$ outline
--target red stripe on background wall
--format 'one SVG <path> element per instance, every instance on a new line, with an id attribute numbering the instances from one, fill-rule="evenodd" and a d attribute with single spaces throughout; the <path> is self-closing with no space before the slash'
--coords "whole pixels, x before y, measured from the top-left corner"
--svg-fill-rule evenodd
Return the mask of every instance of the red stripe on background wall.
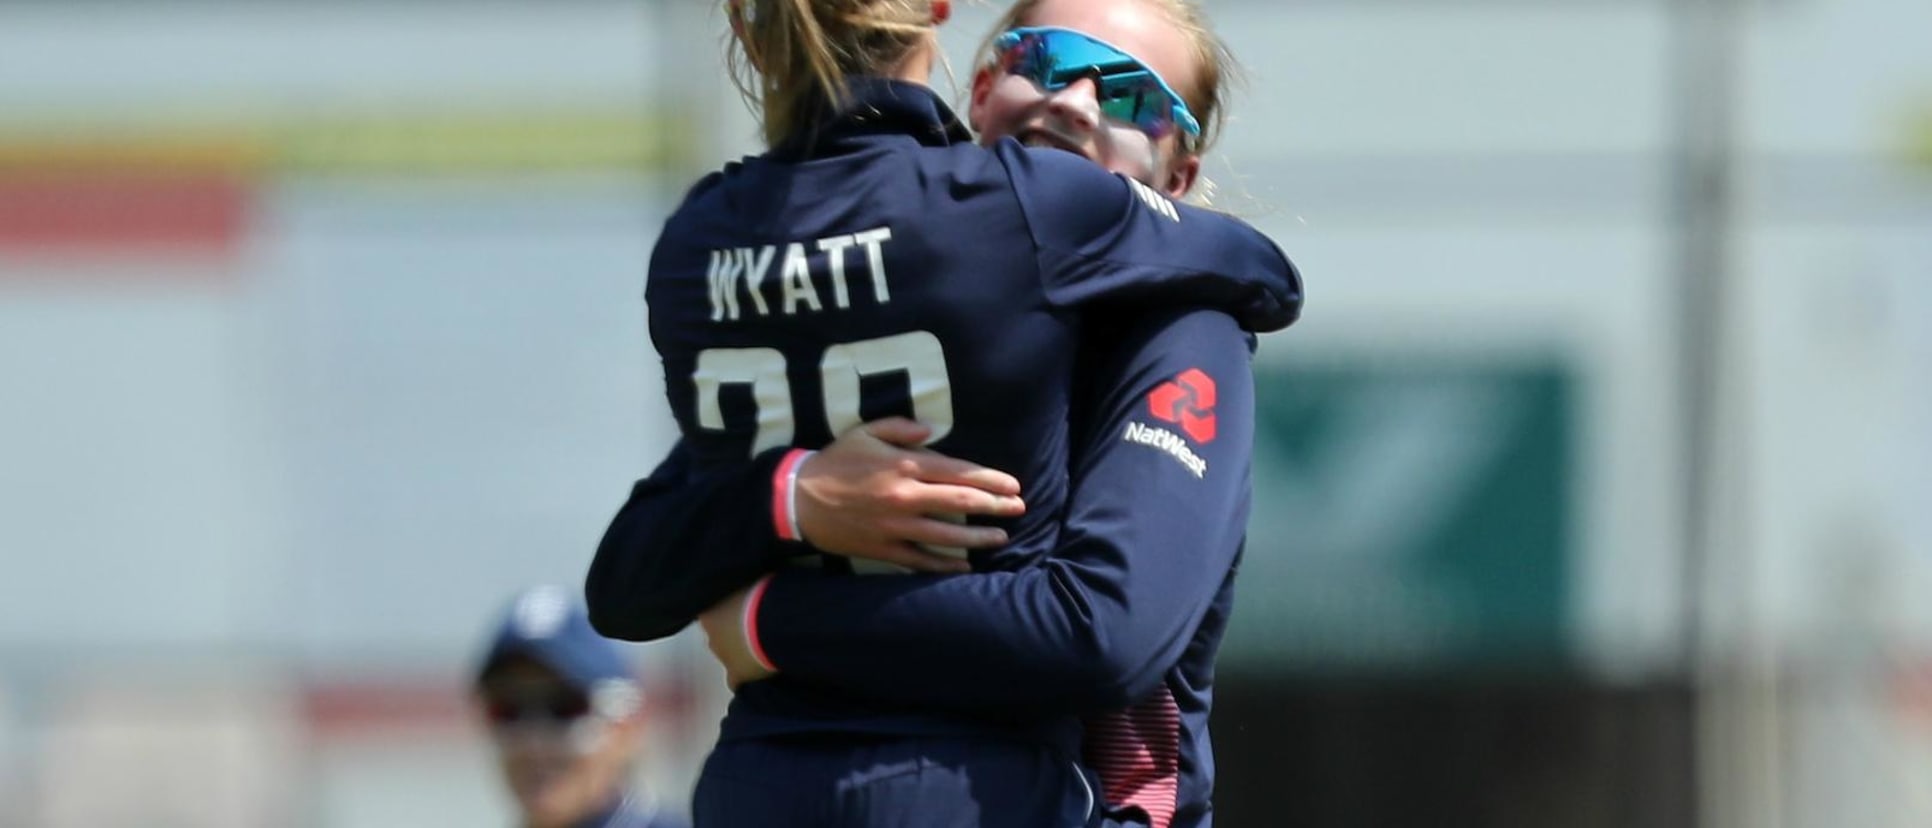
<path id="1" fill-rule="evenodd" d="M 155 170 L 61 169 L 45 171 L 0 169 L 0 253 L 145 255 L 170 252 L 223 255 L 234 251 L 243 235 L 251 200 L 252 182 L 233 170 Z"/>
<path id="2" fill-rule="evenodd" d="M 476 707 L 469 675 L 432 679 L 403 677 L 319 682 L 303 687 L 298 698 L 304 720 L 314 736 L 323 740 L 386 732 L 410 733 L 425 730 L 461 730 L 480 733 L 485 726 Z M 645 711 L 655 733 L 674 732 L 697 723 L 703 698 L 695 684 L 682 678 L 666 678 L 645 683 Z"/>

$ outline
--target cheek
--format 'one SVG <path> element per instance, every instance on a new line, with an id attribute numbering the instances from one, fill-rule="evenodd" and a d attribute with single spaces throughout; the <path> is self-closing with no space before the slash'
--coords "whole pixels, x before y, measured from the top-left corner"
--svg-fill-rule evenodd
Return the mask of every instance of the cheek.
<path id="1" fill-rule="evenodd" d="M 998 79 L 985 99 L 978 114 L 981 143 L 990 143 L 1019 131 L 1032 116 L 1036 109 L 1045 101 L 1045 97 L 1031 82 L 1017 76 L 1005 75 Z"/>
<path id="2" fill-rule="evenodd" d="M 1157 146 L 1146 134 L 1135 128 L 1109 123 L 1101 148 L 1101 164 L 1108 170 L 1147 184 L 1158 186 L 1157 179 L 1163 171 L 1160 162 L 1161 156 Z"/>
<path id="3" fill-rule="evenodd" d="M 507 772 L 523 778 L 535 779 L 554 774 L 560 768 L 568 764 L 574 756 L 562 734 L 530 733 L 499 740 L 498 746 L 499 756 Z"/>

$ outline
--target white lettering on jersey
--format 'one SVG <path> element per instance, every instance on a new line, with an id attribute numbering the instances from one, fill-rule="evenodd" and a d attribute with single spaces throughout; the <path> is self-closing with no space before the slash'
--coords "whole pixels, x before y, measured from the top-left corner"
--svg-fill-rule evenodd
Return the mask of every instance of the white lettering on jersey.
<path id="1" fill-rule="evenodd" d="M 1194 453 L 1182 437 L 1164 429 L 1129 421 L 1123 437 L 1126 441 L 1155 448 L 1168 454 L 1183 465 L 1197 478 L 1204 478 L 1207 468 L 1207 461 Z"/>
<path id="2" fill-rule="evenodd" d="M 755 254 L 749 247 L 739 250 L 743 263 L 748 293 L 760 316 L 770 316 L 770 311 L 766 301 L 761 292 L 763 283 L 775 253 L 775 246 L 768 245 L 759 249 Z"/>
<path id="3" fill-rule="evenodd" d="M 808 312 L 825 312 L 818 279 L 827 278 L 831 284 L 834 309 L 845 310 L 853 305 L 849 289 L 847 251 L 862 245 L 866 252 L 864 264 L 877 305 L 891 302 L 883 248 L 892 238 L 892 229 L 883 227 L 852 234 L 786 244 L 777 278 L 778 301 L 785 316 L 798 315 L 801 306 Z M 760 318 L 772 315 L 771 304 L 764 292 L 767 276 L 778 253 L 778 244 L 753 248 L 720 249 L 711 251 L 707 279 L 712 322 L 736 321 L 744 317 L 739 298 L 741 289 Z M 823 264 L 813 261 L 812 249 L 823 255 Z"/>
<path id="4" fill-rule="evenodd" d="M 823 310 L 823 306 L 811 281 L 811 274 L 807 264 L 804 244 L 793 243 L 787 246 L 781 278 L 784 311 L 787 316 L 795 315 L 798 305 L 802 302 L 815 312 Z"/>
<path id="5" fill-rule="evenodd" d="M 712 308 L 711 321 L 738 320 L 740 313 L 737 297 L 737 287 L 740 268 L 737 252 L 733 250 L 714 250 L 711 254 L 708 274 L 710 303 Z"/>
<path id="6" fill-rule="evenodd" d="M 857 243 L 866 245 L 868 262 L 875 292 L 875 299 L 880 304 L 886 304 L 890 301 L 883 255 L 883 244 L 891 239 L 892 233 L 888 226 L 858 233 L 853 236 Z"/>
<path id="7" fill-rule="evenodd" d="M 856 243 L 855 237 L 847 235 L 831 237 L 819 240 L 817 246 L 820 251 L 826 253 L 833 285 L 835 306 L 839 309 L 848 309 L 850 306 L 845 267 L 845 251 Z"/>

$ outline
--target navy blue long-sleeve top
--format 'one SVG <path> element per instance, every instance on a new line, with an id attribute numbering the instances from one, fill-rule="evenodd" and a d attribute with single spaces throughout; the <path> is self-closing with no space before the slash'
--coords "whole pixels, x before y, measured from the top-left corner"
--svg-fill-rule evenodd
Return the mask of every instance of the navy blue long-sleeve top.
<path id="1" fill-rule="evenodd" d="M 777 542 L 768 509 L 772 472 L 786 447 L 815 447 L 863 421 L 900 413 L 938 427 L 934 449 L 1016 474 L 1030 506 L 1027 516 L 1003 523 L 1014 541 L 1003 549 L 973 554 L 976 576 L 863 578 L 788 568 L 764 591 L 756 627 L 781 676 L 743 688 L 726 720 L 724 739 L 812 731 L 1024 736 L 1072 741 L 1075 715 L 1171 692 L 1184 728 L 1204 740 L 1208 685 L 1246 512 L 1251 409 L 1247 330 L 1277 330 L 1299 312 L 1300 278 L 1272 243 L 1236 220 L 1175 204 L 1067 153 L 971 146 L 930 92 L 903 84 L 866 83 L 848 113 L 815 136 L 707 177 L 670 221 L 654 255 L 647 296 L 672 406 L 685 438 L 612 522 L 586 584 L 594 621 L 605 634 L 640 639 L 671 634 L 709 605 L 808 548 Z M 1182 745 L 1198 766 L 1207 753 Z"/>

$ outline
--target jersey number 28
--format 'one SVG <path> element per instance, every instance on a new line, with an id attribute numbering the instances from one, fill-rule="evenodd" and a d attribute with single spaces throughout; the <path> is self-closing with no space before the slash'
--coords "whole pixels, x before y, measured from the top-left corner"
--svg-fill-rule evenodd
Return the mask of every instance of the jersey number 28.
<path id="1" fill-rule="evenodd" d="M 928 442 L 936 442 L 950 433 L 954 420 L 950 383 L 942 346 L 938 338 L 926 330 L 830 346 L 823 353 L 819 366 L 826 422 L 834 436 L 862 424 L 860 387 L 862 377 L 902 372 L 907 376 L 913 417 L 933 430 Z M 750 385 L 756 408 L 757 432 L 749 453 L 754 456 L 770 448 L 791 445 L 794 435 L 794 403 L 784 354 L 773 348 L 714 348 L 699 353 L 694 376 L 699 426 L 713 431 L 726 428 L 720 401 L 720 389 L 727 384 Z"/>

